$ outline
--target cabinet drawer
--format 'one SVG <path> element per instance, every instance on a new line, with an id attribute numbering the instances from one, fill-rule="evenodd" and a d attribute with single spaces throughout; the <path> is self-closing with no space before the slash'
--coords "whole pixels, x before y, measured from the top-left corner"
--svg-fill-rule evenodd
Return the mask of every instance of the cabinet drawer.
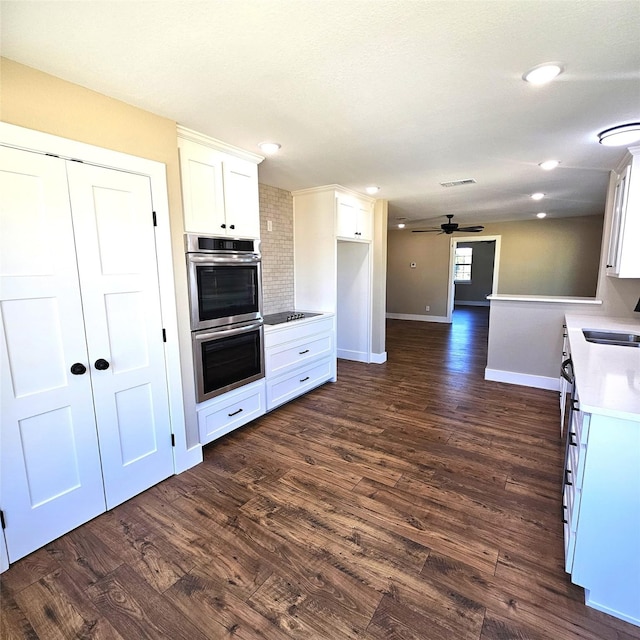
<path id="1" fill-rule="evenodd" d="M 267 327 L 265 330 L 265 348 L 267 349 L 290 342 L 309 339 L 313 336 L 326 333 L 333 334 L 334 328 L 334 316 L 329 316 L 301 324 L 293 323 L 287 323 L 273 327 Z"/>
<path id="2" fill-rule="evenodd" d="M 293 343 L 288 343 L 266 349 L 266 367 L 267 377 L 271 378 L 286 373 L 286 371 L 296 367 L 304 365 L 310 361 L 329 356 L 331 355 L 333 348 L 333 340 L 332 334 L 326 333 L 307 340 L 300 340 Z"/>
<path id="3" fill-rule="evenodd" d="M 266 413 L 265 390 L 265 381 L 261 380 L 218 397 L 212 402 L 197 411 L 200 442 L 206 444 Z"/>
<path id="4" fill-rule="evenodd" d="M 279 405 L 290 400 L 327 381 L 332 377 L 332 362 L 331 358 L 327 358 L 310 366 L 297 369 L 292 373 L 267 381 L 267 408 L 270 410 Z"/>
<path id="5" fill-rule="evenodd" d="M 588 438 L 591 414 L 585 413 L 579 409 L 572 409 L 571 429 L 576 435 L 580 444 L 585 445 L 587 444 Z M 577 402 L 579 408 L 579 399 Z"/>
<path id="6" fill-rule="evenodd" d="M 573 481 L 577 489 L 581 489 L 583 482 L 584 472 L 586 457 L 586 445 L 580 443 L 577 437 L 571 430 L 568 435 L 571 439 L 568 448 L 568 453 L 570 457 Z"/>
<path id="7" fill-rule="evenodd" d="M 574 519 L 573 521 L 570 514 L 569 501 L 569 487 L 565 486 L 565 491 L 563 495 L 563 528 L 564 540 L 565 562 L 565 570 L 567 573 L 571 573 L 573 565 L 573 561 L 575 549 L 576 537 L 576 524 Z"/>

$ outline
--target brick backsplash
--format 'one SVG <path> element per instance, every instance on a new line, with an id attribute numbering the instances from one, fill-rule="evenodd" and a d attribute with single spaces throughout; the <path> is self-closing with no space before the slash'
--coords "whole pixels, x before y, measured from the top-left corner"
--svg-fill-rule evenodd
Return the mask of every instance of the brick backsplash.
<path id="1" fill-rule="evenodd" d="M 263 295 L 263 314 L 270 314 L 294 309 L 294 259 L 293 236 L 293 197 L 289 191 L 266 185 L 259 184 L 259 196 L 261 239 Z M 271 232 L 267 229 L 269 220 L 271 224 Z"/>

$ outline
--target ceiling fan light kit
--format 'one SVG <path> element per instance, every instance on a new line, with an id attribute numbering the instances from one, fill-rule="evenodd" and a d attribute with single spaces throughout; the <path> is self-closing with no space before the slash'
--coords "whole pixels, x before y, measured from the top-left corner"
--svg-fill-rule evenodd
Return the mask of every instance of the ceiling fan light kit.
<path id="1" fill-rule="evenodd" d="M 605 146 L 619 146 L 631 144 L 640 140 L 640 122 L 614 126 L 599 133 L 598 136 L 599 143 Z"/>

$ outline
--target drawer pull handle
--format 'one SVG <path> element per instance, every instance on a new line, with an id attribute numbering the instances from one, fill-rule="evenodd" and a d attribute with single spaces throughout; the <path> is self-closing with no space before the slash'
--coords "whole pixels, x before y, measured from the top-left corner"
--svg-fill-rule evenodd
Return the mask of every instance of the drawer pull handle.
<path id="1" fill-rule="evenodd" d="M 574 484 L 568 479 L 568 475 L 572 472 L 571 471 L 570 469 L 566 469 L 565 472 L 565 484 L 569 486 L 571 486 Z"/>
<path id="2" fill-rule="evenodd" d="M 574 399 L 571 399 L 571 409 L 574 411 L 579 411 L 579 408 L 578 401 Z"/>
<path id="3" fill-rule="evenodd" d="M 300 380 L 300 383 L 304 382 L 310 379 L 310 377 L 308 376 Z"/>
<path id="4" fill-rule="evenodd" d="M 309 352 L 309 349 L 305 349 L 304 351 L 299 352 L 299 355 L 301 355 L 305 354 Z"/>
<path id="5" fill-rule="evenodd" d="M 577 442 L 574 439 L 576 435 L 575 433 L 571 432 L 569 432 L 569 444 L 572 446 L 577 446 Z"/>
<path id="6" fill-rule="evenodd" d="M 228 413 L 228 417 L 231 417 L 236 415 L 242 412 L 244 410 L 241 408 L 236 411 L 229 414 Z"/>
<path id="7" fill-rule="evenodd" d="M 565 519 L 564 518 L 562 522 L 565 524 L 568 524 L 568 521 Z"/>

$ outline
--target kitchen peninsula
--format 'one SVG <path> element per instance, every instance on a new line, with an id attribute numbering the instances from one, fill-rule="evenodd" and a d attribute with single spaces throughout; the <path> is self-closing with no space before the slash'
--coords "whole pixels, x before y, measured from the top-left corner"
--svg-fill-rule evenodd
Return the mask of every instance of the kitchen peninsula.
<path id="1" fill-rule="evenodd" d="M 562 356 L 571 358 L 574 373 L 573 392 L 569 407 L 563 491 L 563 514 L 565 549 L 565 570 L 571 574 L 571 581 L 585 588 L 585 604 L 640 626 L 640 556 L 638 552 L 638 533 L 640 529 L 640 347 L 593 343 L 587 340 L 582 330 L 613 331 L 629 335 L 640 334 L 640 323 L 631 318 L 614 318 L 584 315 L 566 315 L 566 353 Z"/>

